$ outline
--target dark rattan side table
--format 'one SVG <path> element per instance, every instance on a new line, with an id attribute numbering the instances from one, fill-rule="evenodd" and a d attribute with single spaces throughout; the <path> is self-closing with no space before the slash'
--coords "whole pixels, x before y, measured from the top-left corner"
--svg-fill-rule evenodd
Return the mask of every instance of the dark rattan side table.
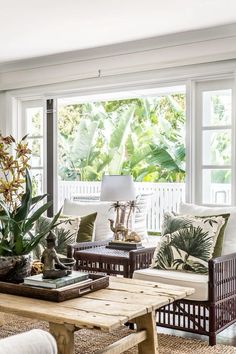
<path id="1" fill-rule="evenodd" d="M 105 247 L 107 242 L 99 243 L 83 243 L 68 246 L 68 256 L 74 256 L 76 262 L 75 266 L 76 270 L 80 270 L 99 273 L 104 273 L 110 275 L 121 275 L 127 278 L 132 278 L 133 272 L 138 269 L 142 269 L 147 268 L 150 266 L 155 248 L 155 247 L 144 248 L 136 250 L 127 251 L 114 249 L 110 249 Z"/>

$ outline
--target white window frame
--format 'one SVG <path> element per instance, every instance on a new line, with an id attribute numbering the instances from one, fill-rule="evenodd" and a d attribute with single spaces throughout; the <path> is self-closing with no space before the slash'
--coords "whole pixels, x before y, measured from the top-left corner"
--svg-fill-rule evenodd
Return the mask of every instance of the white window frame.
<path id="1" fill-rule="evenodd" d="M 42 179 L 43 188 L 42 193 L 46 193 L 47 191 L 46 181 L 47 179 L 47 172 L 46 165 L 47 167 L 47 162 L 46 157 L 47 159 L 46 148 L 47 148 L 46 143 L 47 145 L 46 138 L 46 122 L 45 107 L 45 103 L 43 99 L 36 99 L 34 100 L 23 100 L 19 102 L 21 114 L 19 114 L 18 119 L 18 135 L 17 133 L 18 139 L 19 139 L 26 135 L 28 133 L 27 131 L 27 127 L 26 110 L 29 108 L 34 108 L 41 107 L 43 110 L 43 133 L 42 135 L 33 137 L 34 138 L 42 138 L 43 140 L 43 165 L 41 166 L 37 166 L 31 167 L 31 170 L 42 170 L 43 172 L 43 181 Z"/>
<path id="2" fill-rule="evenodd" d="M 231 203 L 227 205 L 236 205 L 235 186 L 235 168 L 236 164 L 235 147 L 235 140 L 236 135 L 235 126 L 235 84 L 233 79 L 220 79 L 206 81 L 196 82 L 195 91 L 195 101 L 194 132 L 194 156 L 193 160 L 194 164 L 194 198 L 193 202 L 197 204 L 211 206 L 227 206 L 224 204 L 204 204 L 202 200 L 202 192 L 203 188 L 202 183 L 202 173 L 204 169 L 231 169 Z M 226 90 L 231 88 L 232 92 L 232 109 L 231 124 L 229 125 L 203 126 L 203 92 Z M 223 130 L 225 129 L 231 129 L 231 163 L 228 165 L 204 165 L 202 156 L 203 148 L 203 132 L 213 130 Z"/>
<path id="3" fill-rule="evenodd" d="M 78 79 L 71 81 L 67 78 L 63 83 L 53 83 L 48 85 L 32 86 L 29 87 L 22 85 L 23 88 L 15 89 L 4 93 L 3 105 L 0 106 L 2 115 L 6 120 L 3 125 L 3 134 L 13 134 L 13 136 L 18 138 L 18 131 L 19 123 L 18 118 L 21 113 L 21 102 L 25 100 L 33 100 L 40 99 L 44 100 L 54 98 L 59 98 L 67 96 L 101 94 L 120 91 L 135 90 L 137 89 L 178 85 L 185 84 L 187 89 L 186 94 L 186 132 L 186 149 L 187 153 L 186 160 L 186 202 L 196 203 L 199 188 L 197 188 L 198 180 L 196 157 L 196 148 L 199 144 L 196 140 L 196 87 L 198 82 L 230 78 L 234 80 L 236 76 L 236 61 L 231 61 L 214 62 L 185 66 L 178 66 L 165 69 L 138 71 L 134 73 L 125 73 L 112 75 L 108 75 L 90 78 Z M 232 204 L 236 206 L 235 189 L 233 182 L 232 189 Z M 232 180 L 236 186 L 235 171 L 235 162 L 232 173 L 233 175 Z M 232 142 L 234 146 L 236 136 L 234 127 L 233 140 Z M 235 147 L 231 146 L 234 154 Z M 234 115 L 235 107 L 233 107 L 233 117 Z M 233 99 L 233 106 L 235 103 Z"/>

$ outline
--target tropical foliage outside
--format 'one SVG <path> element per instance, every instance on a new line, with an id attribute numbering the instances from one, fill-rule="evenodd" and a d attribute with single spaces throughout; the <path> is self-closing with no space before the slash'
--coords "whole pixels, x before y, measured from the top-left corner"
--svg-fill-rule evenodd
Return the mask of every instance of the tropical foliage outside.
<path id="1" fill-rule="evenodd" d="M 82 180 L 95 181 L 100 180 L 103 173 L 133 174 L 135 181 L 164 182 L 183 182 L 185 178 L 185 94 L 176 93 L 165 96 L 142 98 L 64 105 L 59 105 L 58 116 L 58 159 L 59 179 L 64 180 Z M 231 155 L 230 146 L 230 136 L 226 130 L 206 138 L 210 141 L 211 151 L 209 156 L 211 164 L 228 164 Z M 212 115 L 215 124 L 223 124 L 227 116 L 227 104 L 217 95 L 211 97 Z M 231 171 L 225 170 L 212 171 L 212 183 L 229 183 Z M 32 156 L 36 164 L 40 157 L 40 140 L 35 138 L 31 144 Z M 40 135 L 40 114 L 35 114 L 32 118 L 32 122 L 36 135 Z"/>
<path id="2" fill-rule="evenodd" d="M 62 180 L 81 180 L 94 181 L 101 180 L 103 173 L 114 174 L 132 174 L 136 181 L 161 182 L 184 182 L 185 172 L 185 94 L 174 94 L 164 96 L 88 103 L 68 105 L 60 107 L 58 118 L 59 162 L 59 175 Z"/>

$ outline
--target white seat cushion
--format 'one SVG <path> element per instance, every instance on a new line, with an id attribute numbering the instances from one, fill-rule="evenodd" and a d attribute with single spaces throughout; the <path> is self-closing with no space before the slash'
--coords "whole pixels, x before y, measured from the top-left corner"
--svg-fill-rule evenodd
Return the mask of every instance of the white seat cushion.
<path id="1" fill-rule="evenodd" d="M 208 301 L 208 275 L 206 275 L 191 273 L 175 271 L 162 270 L 156 269 L 148 268 L 146 269 L 138 270 L 134 272 L 133 277 L 135 279 L 143 280 L 162 283 L 170 285 L 180 286 L 187 287 L 195 289 L 195 293 L 186 298 L 189 299 L 199 301 Z"/>
<path id="2" fill-rule="evenodd" d="M 193 204 L 181 203 L 179 208 L 179 212 L 182 214 L 194 215 L 195 216 L 211 216 L 213 215 L 228 214 L 229 212 L 230 216 L 227 225 L 226 224 L 224 239 L 223 244 L 222 255 L 225 255 L 230 254 L 236 252 L 236 236 L 235 232 L 236 228 L 236 208 L 234 207 L 206 207 Z"/>

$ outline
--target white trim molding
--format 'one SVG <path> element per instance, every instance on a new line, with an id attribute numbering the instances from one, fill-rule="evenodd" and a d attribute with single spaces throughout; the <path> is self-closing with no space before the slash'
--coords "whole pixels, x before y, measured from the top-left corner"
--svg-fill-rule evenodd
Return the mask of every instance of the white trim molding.
<path id="1" fill-rule="evenodd" d="M 141 72 L 191 65 L 228 60 L 236 59 L 236 51 L 235 47 L 236 39 L 236 24 L 230 24 L 232 25 L 222 26 L 200 30 L 186 32 L 143 40 L 79 51 L 66 53 L 38 58 L 19 61 L 0 65 L 0 90 L 8 90 L 39 86 L 78 80 L 88 79 Z"/>

